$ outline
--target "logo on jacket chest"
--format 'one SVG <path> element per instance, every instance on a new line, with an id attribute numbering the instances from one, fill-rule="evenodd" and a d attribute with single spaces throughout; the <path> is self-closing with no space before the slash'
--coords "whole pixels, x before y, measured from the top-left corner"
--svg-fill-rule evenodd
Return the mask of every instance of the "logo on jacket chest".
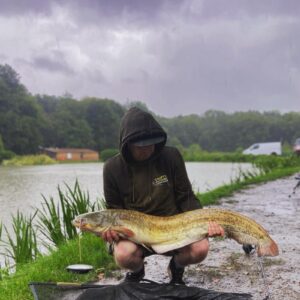
<path id="1" fill-rule="evenodd" d="M 166 175 L 161 175 L 161 176 L 154 178 L 152 182 L 153 185 L 156 186 L 162 185 L 168 183 L 168 179 Z"/>

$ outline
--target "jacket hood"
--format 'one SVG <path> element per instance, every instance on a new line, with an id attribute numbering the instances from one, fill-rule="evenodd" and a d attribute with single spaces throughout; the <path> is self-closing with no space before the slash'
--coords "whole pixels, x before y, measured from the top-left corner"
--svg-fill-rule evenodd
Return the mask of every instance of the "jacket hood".
<path id="1" fill-rule="evenodd" d="M 151 114 L 140 109 L 136 107 L 133 107 L 128 110 L 123 117 L 121 121 L 120 130 L 120 135 L 119 146 L 120 152 L 123 158 L 128 162 L 132 162 L 133 160 L 128 147 L 128 143 L 137 141 L 137 140 L 149 138 L 157 138 L 161 137 L 164 139 L 159 143 L 155 145 L 155 151 L 150 159 L 157 156 L 161 151 L 166 143 L 167 138 L 167 134 L 160 125 L 154 118 Z"/>

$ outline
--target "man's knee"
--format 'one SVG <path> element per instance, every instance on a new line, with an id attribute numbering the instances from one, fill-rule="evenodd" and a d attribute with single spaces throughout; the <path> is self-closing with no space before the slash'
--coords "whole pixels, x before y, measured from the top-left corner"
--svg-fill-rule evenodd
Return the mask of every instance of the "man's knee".
<path id="1" fill-rule="evenodd" d="M 122 266 L 127 264 L 132 258 L 134 256 L 140 255 L 139 254 L 139 247 L 134 243 L 130 241 L 126 240 L 122 240 L 115 244 L 114 249 L 114 257 L 117 263 Z"/>
<path id="2" fill-rule="evenodd" d="M 209 249 L 209 244 L 208 239 L 204 239 L 204 240 L 199 241 L 192 244 L 191 245 L 191 251 L 194 253 L 199 254 L 203 253 L 207 254 L 207 253 Z"/>
<path id="3" fill-rule="evenodd" d="M 190 263 L 198 263 L 204 260 L 206 257 L 208 253 L 209 247 L 209 243 L 207 239 L 204 239 L 202 240 L 189 245 L 187 249 L 186 249 L 190 258 Z"/>

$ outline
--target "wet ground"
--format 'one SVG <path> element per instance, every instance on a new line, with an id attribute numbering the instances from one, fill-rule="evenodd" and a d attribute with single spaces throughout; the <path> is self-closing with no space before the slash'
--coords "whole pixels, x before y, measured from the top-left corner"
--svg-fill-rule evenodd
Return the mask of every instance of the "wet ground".
<path id="1" fill-rule="evenodd" d="M 270 293 L 269 299 L 278 300 L 285 299 L 289 300 L 300 299 L 300 187 L 294 195 L 289 196 L 297 182 L 293 176 L 249 188 L 230 197 L 221 200 L 221 207 L 239 212 L 254 219 L 266 229 L 279 246 L 280 252 L 278 257 L 264 258 L 263 262 L 265 278 L 263 278 L 256 253 L 250 256 L 245 255 L 241 246 L 232 240 L 223 240 L 213 239 L 210 243 L 210 251 L 207 258 L 200 264 L 189 266 L 184 275 L 184 279 L 189 286 L 194 286 L 218 291 L 229 292 L 252 293 L 253 299 L 262 300 Z M 166 270 L 170 258 L 156 255 L 146 259 L 146 278 L 159 282 L 168 282 L 168 276 Z M 123 272 L 114 274 L 115 278 L 107 278 L 102 281 L 108 283 L 117 283 Z"/>

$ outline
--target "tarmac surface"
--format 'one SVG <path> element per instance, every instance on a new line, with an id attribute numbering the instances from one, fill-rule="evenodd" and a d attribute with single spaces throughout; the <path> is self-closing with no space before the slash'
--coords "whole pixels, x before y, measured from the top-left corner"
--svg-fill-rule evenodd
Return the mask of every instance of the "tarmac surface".
<path id="1" fill-rule="evenodd" d="M 250 293 L 254 300 L 270 299 L 275 300 L 283 299 L 290 300 L 300 300 L 300 188 L 292 195 L 293 189 L 297 183 L 294 176 L 258 185 L 254 185 L 230 197 L 221 199 L 219 207 L 239 212 L 253 219 L 266 229 L 279 246 L 279 256 L 262 258 L 263 272 L 260 266 L 259 259 L 255 253 L 248 256 L 244 254 L 241 246 L 233 240 L 225 239 L 210 239 L 210 250 L 206 259 L 200 264 L 188 266 L 184 274 L 184 279 L 187 285 L 202 288 L 225 292 Z M 158 255 L 154 255 L 145 259 L 146 265 L 146 278 L 158 282 L 168 282 L 167 266 L 170 258 Z M 101 283 L 109 284 L 118 283 L 126 271 L 118 271 L 110 278 L 102 278 Z"/>

